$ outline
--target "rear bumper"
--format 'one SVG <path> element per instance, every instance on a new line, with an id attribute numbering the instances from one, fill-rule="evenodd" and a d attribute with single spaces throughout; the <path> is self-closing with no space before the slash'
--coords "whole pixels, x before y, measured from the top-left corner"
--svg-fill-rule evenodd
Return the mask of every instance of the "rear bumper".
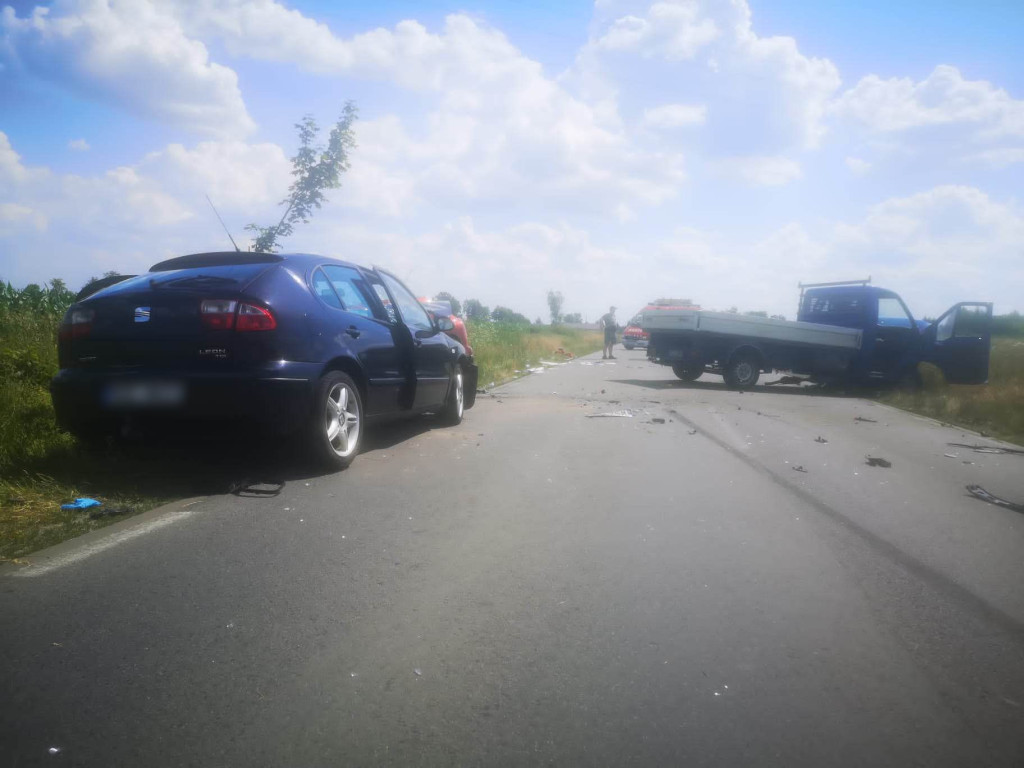
<path id="1" fill-rule="evenodd" d="M 258 429 L 279 432 L 293 431 L 304 423 L 310 412 L 314 390 L 321 365 L 282 361 L 263 368 L 239 372 L 195 372 L 140 370 L 128 373 L 82 369 L 63 369 L 51 382 L 51 395 L 59 426 L 74 432 L 114 428 L 125 420 L 156 421 L 188 427 L 225 422 L 241 422 Z M 125 392 L 136 396 L 123 397 Z"/>
<path id="2" fill-rule="evenodd" d="M 648 345 L 648 339 L 644 338 L 628 337 L 623 337 L 623 344 L 626 344 L 640 348 L 646 348 Z"/>

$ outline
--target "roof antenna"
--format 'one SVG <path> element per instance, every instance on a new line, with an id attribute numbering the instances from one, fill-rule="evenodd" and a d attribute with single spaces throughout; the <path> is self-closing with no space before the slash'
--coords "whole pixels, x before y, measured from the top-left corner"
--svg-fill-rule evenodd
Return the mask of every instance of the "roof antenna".
<path id="1" fill-rule="evenodd" d="M 236 252 L 240 252 L 239 248 L 235 242 L 224 222 L 208 195 L 204 195 L 224 229 Z"/>

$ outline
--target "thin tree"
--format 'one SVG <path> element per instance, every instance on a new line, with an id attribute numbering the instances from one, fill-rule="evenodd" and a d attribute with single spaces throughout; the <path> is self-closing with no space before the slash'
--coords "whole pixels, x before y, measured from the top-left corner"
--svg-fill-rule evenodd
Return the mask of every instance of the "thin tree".
<path id="1" fill-rule="evenodd" d="M 287 207 L 277 224 L 265 228 L 254 223 L 247 225 L 245 230 L 257 233 L 252 247 L 259 252 L 273 252 L 280 247 L 280 240 L 292 234 L 296 223 L 307 223 L 315 210 L 320 209 L 326 200 L 325 191 L 341 187 L 340 176 L 349 169 L 349 154 L 356 146 L 353 127 L 359 113 L 353 101 L 347 101 L 342 111 L 342 115 L 332 129 L 326 146 L 315 143 L 320 130 L 314 118 L 307 114 L 295 126 L 298 131 L 300 144 L 298 152 L 292 159 L 294 181 L 289 188 L 289 196 L 279 203 Z"/>
<path id="2" fill-rule="evenodd" d="M 563 305 L 564 299 L 563 295 L 559 292 L 549 290 L 547 296 L 547 300 L 549 307 L 552 326 L 557 324 L 562 320 L 561 309 Z"/>

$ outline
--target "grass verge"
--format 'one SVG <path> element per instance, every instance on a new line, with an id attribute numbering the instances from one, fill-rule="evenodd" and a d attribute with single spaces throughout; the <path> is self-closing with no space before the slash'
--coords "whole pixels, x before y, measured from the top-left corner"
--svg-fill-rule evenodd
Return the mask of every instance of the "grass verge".
<path id="1" fill-rule="evenodd" d="M 1019 444 L 1024 445 L 1024 338 L 995 338 L 992 343 L 989 384 L 985 385 L 954 385 L 945 383 L 941 373 L 932 366 L 922 365 L 923 389 L 915 392 L 895 391 L 884 394 L 880 400 L 887 404 Z"/>
<path id="2" fill-rule="evenodd" d="M 513 378 L 530 366 L 535 366 L 542 360 L 560 360 L 565 358 L 557 354 L 558 350 L 577 357 L 602 349 L 603 338 L 600 332 L 568 328 L 560 326 L 536 326 L 483 322 L 485 323 L 469 323 L 468 331 L 476 362 L 480 369 L 479 380 L 481 387 L 489 387 L 491 382 L 499 383 Z"/>

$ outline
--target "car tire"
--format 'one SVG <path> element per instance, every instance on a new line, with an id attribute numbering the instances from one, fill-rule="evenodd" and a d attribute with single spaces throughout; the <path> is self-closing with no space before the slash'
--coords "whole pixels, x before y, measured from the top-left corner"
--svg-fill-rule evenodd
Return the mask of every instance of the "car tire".
<path id="1" fill-rule="evenodd" d="M 757 384 L 760 374 L 760 367 L 759 362 L 753 354 L 741 354 L 735 356 L 726 366 L 723 376 L 728 386 L 741 389 L 752 388 Z"/>
<path id="2" fill-rule="evenodd" d="M 687 366 L 677 363 L 672 366 L 673 371 L 678 378 L 686 382 L 690 382 L 695 381 L 703 374 L 704 370 L 703 366 L 695 366 L 693 365 Z"/>
<path id="3" fill-rule="evenodd" d="M 327 371 L 317 384 L 308 430 L 308 442 L 314 461 L 318 464 L 337 470 L 346 468 L 353 462 L 360 449 L 364 431 L 364 416 L 359 388 L 350 376 L 340 371 Z"/>
<path id="4" fill-rule="evenodd" d="M 634 345 L 628 344 L 624 344 L 625 349 L 629 351 L 630 351 L 634 349 Z"/>
<path id="5" fill-rule="evenodd" d="M 453 426 L 460 424 L 464 416 L 465 394 L 464 388 L 465 376 L 461 364 L 456 369 L 451 388 L 442 410 L 438 414 L 441 422 L 446 425 Z"/>

